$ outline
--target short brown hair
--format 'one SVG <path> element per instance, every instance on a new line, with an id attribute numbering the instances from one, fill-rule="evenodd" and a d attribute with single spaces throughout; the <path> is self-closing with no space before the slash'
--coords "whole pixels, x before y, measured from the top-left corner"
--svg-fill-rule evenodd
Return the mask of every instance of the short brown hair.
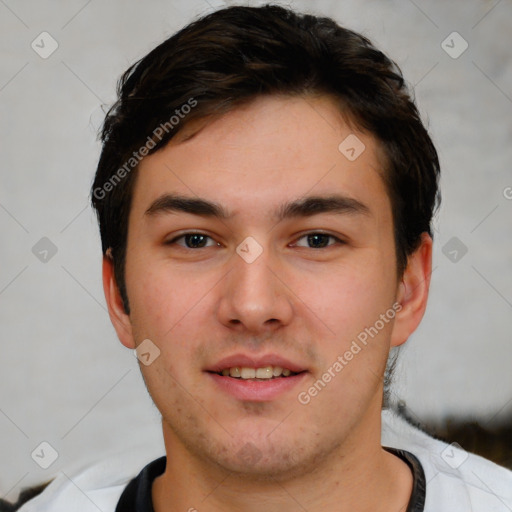
<path id="1" fill-rule="evenodd" d="M 327 94 L 335 99 L 357 128 L 373 135 L 379 142 L 386 160 L 384 178 L 392 206 L 398 274 L 402 274 L 409 255 L 418 247 L 423 231 L 432 235 L 430 223 L 439 197 L 438 185 L 439 167 L 438 156 L 397 65 L 360 34 L 342 27 L 329 18 L 298 13 L 272 4 L 259 7 L 231 7 L 211 13 L 193 22 L 159 45 L 125 72 L 118 82 L 118 99 L 106 116 L 101 135 L 102 150 L 92 190 L 92 203 L 97 212 L 104 255 L 110 249 L 114 262 L 115 277 L 127 314 L 129 307 L 124 275 L 129 214 L 137 166 L 142 154 L 150 154 L 165 146 L 170 139 L 192 120 L 225 113 L 262 95 L 282 94 L 289 95 Z"/>

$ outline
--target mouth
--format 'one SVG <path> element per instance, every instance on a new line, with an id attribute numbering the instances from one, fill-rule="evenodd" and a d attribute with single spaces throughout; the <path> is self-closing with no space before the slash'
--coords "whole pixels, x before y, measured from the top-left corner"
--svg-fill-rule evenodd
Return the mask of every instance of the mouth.
<path id="1" fill-rule="evenodd" d="M 281 378 L 285 378 L 296 375 L 303 372 L 293 372 L 288 368 L 284 368 L 280 366 L 267 366 L 255 368 L 251 367 L 246 367 L 232 366 L 234 367 L 225 368 L 218 372 L 212 372 L 224 377 L 230 377 L 236 379 L 258 381 L 266 381 Z"/>
<path id="2" fill-rule="evenodd" d="M 308 370 L 301 366 L 276 355 L 268 355 L 264 357 L 256 358 L 243 355 L 235 355 L 224 359 L 204 371 L 211 376 L 219 389 L 240 400 L 259 401 L 271 401 L 291 390 L 306 376 Z"/>

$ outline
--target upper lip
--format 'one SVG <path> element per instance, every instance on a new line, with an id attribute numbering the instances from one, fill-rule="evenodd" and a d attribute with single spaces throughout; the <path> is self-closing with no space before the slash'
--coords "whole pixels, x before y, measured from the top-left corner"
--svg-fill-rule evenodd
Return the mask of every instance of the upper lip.
<path id="1" fill-rule="evenodd" d="M 234 354 L 224 358 L 206 368 L 205 371 L 218 373 L 227 368 L 237 367 L 260 368 L 271 366 L 277 366 L 288 369 L 295 373 L 299 373 L 306 370 L 305 366 L 293 362 L 276 354 L 269 354 L 261 356 L 253 356 L 245 354 Z"/>

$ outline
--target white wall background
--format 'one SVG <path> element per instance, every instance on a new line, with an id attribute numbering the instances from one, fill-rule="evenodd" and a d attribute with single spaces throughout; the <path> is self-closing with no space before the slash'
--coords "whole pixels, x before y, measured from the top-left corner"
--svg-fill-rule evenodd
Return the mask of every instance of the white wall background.
<path id="1" fill-rule="evenodd" d="M 0 495 L 14 500 L 21 487 L 53 477 L 58 471 L 137 444 L 149 445 L 148 460 L 161 448 L 159 416 L 147 395 L 133 355 L 119 344 L 106 312 L 100 280 L 101 251 L 95 218 L 88 204 L 88 194 L 99 153 L 96 131 L 101 121 L 101 104 L 112 104 L 116 79 L 129 65 L 194 17 L 229 2 L 208 0 L 50 1 L 7 0 L 0 2 L 0 142 L 1 146 L 0 221 L 1 236 L 0 267 L 1 363 L 0 386 Z M 404 399 L 418 419 L 439 418 L 448 415 L 473 415 L 498 422 L 512 413 L 512 51 L 512 3 L 506 0 L 408 1 L 345 0 L 289 1 L 289 5 L 335 17 L 340 23 L 363 32 L 400 64 L 408 81 L 415 86 L 417 100 L 439 150 L 442 163 L 443 206 L 436 222 L 435 263 L 429 309 L 422 325 L 404 350 L 394 397 Z M 60 456 L 48 470 L 39 469 L 30 454 L 43 440 L 51 443 Z M 450 58 L 440 44 L 456 30 L 470 46 L 458 59 Z M 58 50 L 43 60 L 30 45 L 45 30 L 58 42 Z M 469 250 L 456 264 L 443 254 L 443 247 L 456 236 Z M 58 251 L 44 264 L 31 251 L 42 237 L 49 238 Z M 461 41 L 447 39 L 453 53 L 461 49 Z"/>

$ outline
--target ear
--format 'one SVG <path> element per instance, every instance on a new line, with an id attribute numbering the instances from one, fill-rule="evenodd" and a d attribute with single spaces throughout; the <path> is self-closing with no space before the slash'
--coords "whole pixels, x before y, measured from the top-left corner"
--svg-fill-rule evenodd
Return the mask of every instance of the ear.
<path id="1" fill-rule="evenodd" d="M 397 301 L 401 308 L 397 312 L 391 337 L 391 346 L 398 346 L 404 343 L 417 328 L 425 312 L 427 304 L 432 268 L 432 239 L 427 233 L 423 233 L 421 237 L 421 243 L 414 253 L 409 256 L 407 265 L 398 288 Z"/>
<path id="2" fill-rule="evenodd" d="M 113 259 L 109 250 L 103 258 L 102 269 L 103 287 L 109 314 L 111 321 L 122 344 L 129 348 L 134 349 L 135 345 L 133 337 L 132 328 L 129 315 L 125 311 L 120 293 L 115 279 Z"/>

